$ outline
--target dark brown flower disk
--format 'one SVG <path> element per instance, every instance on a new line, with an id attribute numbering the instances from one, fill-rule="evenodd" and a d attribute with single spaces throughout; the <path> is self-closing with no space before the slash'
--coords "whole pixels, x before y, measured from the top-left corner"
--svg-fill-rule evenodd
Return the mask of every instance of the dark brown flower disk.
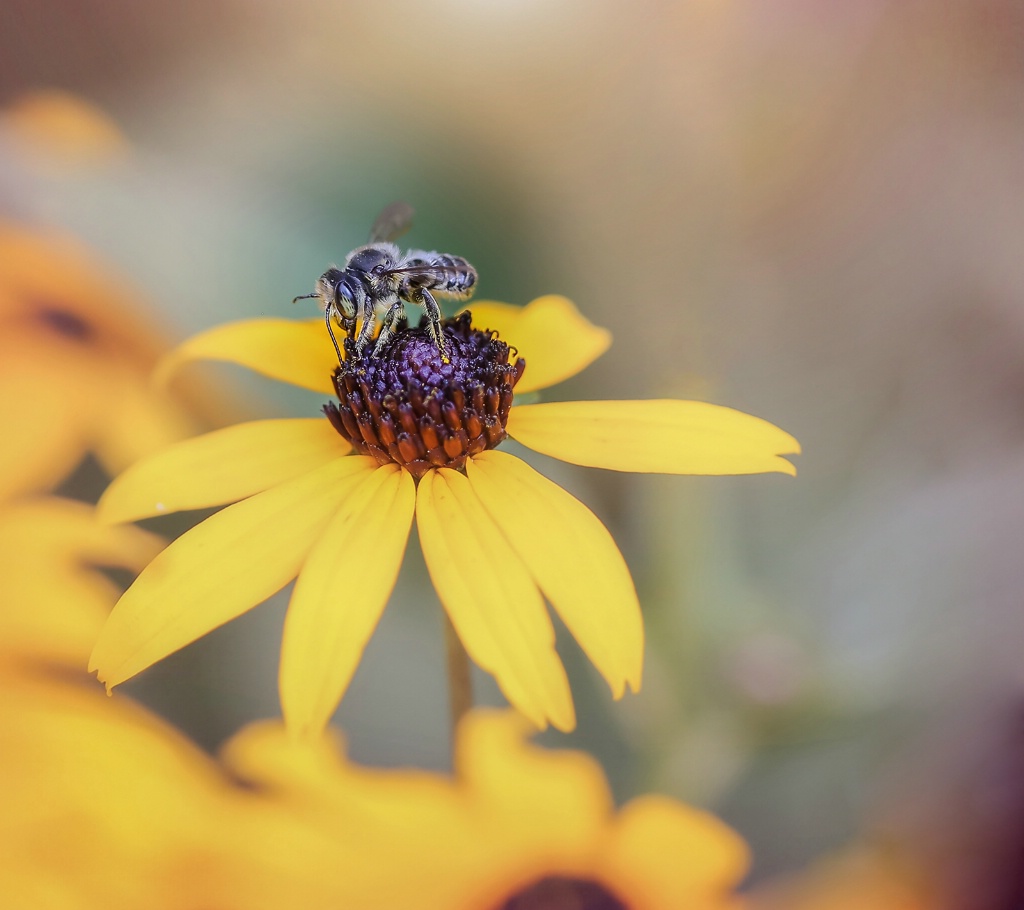
<path id="1" fill-rule="evenodd" d="M 379 354 L 356 354 L 351 343 L 346 343 L 346 358 L 332 378 L 340 402 L 324 405 L 324 411 L 336 430 L 362 454 L 372 455 L 380 464 L 396 462 L 418 478 L 432 468 L 462 468 L 470 456 L 499 445 L 506 437 L 506 425 L 513 398 L 513 389 L 526 367 L 524 358 L 508 363 L 510 347 L 492 332 L 473 329 L 469 312 L 442 323 L 451 362 L 445 363 L 423 326 L 406 329 L 395 335 Z"/>
<path id="2" fill-rule="evenodd" d="M 543 878 L 512 896 L 494 910 L 629 910 L 628 906 L 620 900 L 603 886 L 595 882 L 581 879 L 557 877 Z"/>

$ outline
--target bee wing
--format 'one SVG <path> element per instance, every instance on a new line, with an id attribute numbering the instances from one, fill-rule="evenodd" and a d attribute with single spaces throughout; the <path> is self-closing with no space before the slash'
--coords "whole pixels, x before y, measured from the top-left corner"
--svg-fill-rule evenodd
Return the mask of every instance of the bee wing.
<path id="1" fill-rule="evenodd" d="M 429 283 L 447 274 L 447 269 L 433 265 L 427 261 L 412 261 L 404 260 L 400 267 L 387 270 L 384 274 L 385 278 L 397 275 L 407 279 L 413 285 L 423 282 Z"/>
<path id="2" fill-rule="evenodd" d="M 411 226 L 415 211 L 411 205 L 403 201 L 396 201 L 387 206 L 376 219 L 370 233 L 369 243 L 374 243 L 383 241 L 392 242 L 407 231 Z"/>
<path id="3" fill-rule="evenodd" d="M 391 276 L 396 275 L 409 277 L 414 284 L 418 279 L 437 280 L 449 276 L 453 276 L 459 274 L 459 269 L 454 265 L 444 261 L 444 257 L 433 251 L 410 250 L 396 267 L 386 271 L 384 275 Z"/>

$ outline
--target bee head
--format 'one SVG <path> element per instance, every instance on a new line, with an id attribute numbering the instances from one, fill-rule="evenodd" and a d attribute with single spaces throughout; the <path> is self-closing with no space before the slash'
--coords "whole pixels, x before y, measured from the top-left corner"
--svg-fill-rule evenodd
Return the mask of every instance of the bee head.
<path id="1" fill-rule="evenodd" d="M 313 296 L 319 297 L 322 303 L 326 306 L 331 305 L 335 300 L 339 283 L 343 276 L 343 271 L 337 268 L 331 267 L 318 279 Z"/>

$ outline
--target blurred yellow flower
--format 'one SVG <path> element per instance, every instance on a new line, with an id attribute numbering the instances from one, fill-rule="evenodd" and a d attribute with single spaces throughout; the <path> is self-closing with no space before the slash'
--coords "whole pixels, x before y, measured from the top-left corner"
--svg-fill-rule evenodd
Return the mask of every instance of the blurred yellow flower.
<path id="1" fill-rule="evenodd" d="M 269 910 L 361 907 L 355 899 L 361 884 L 351 878 L 361 859 L 353 849 L 358 833 L 344 829 L 344 819 L 326 819 L 315 825 L 282 802 L 239 785 L 217 763 L 170 726 L 125 698 L 107 698 L 94 687 L 20 671 L 15 677 L 0 666 L 0 900 L 4 907 L 38 910 L 197 910 Z M 380 863 L 393 857 L 384 844 L 375 843 L 382 854 L 369 860 Z"/>
<path id="2" fill-rule="evenodd" d="M 0 671 L 0 816 L 0 892 L 5 906 L 32 908 L 165 908 L 215 906 L 204 900 L 208 880 L 217 873 L 213 859 L 221 852 L 223 812 L 217 798 L 230 787 L 210 761 L 167 726 L 124 699 L 109 700 L 83 686 L 20 673 L 15 680 Z"/>
<path id="3" fill-rule="evenodd" d="M 167 724 L 125 698 L 106 698 L 68 672 L 113 594 L 98 573 L 77 562 L 135 566 L 156 548 L 153 537 L 136 528 L 95 528 L 88 506 L 55 499 L 8 505 L 0 515 L 0 549 L 5 607 L 0 665 L 0 893 L 4 906 L 77 910 L 190 910 L 197 907 L 242 910 L 432 907 L 490 910 L 508 899 L 551 893 L 626 900 L 628 907 L 727 906 L 728 891 L 745 867 L 745 849 L 735 836 L 712 818 L 656 797 L 641 798 L 615 815 L 603 776 L 594 761 L 579 753 L 550 753 L 523 743 L 524 722 L 510 713 L 477 713 L 463 723 L 458 743 L 459 778 L 359 768 L 341 758 L 334 739 L 296 744 L 276 722 L 250 727 L 229 743 L 220 766 Z M 62 673 L 50 676 L 52 661 L 61 661 Z"/>
<path id="4" fill-rule="evenodd" d="M 568 898 L 586 896 L 603 908 L 725 910 L 732 907 L 731 890 L 746 869 L 747 853 L 739 838 L 715 818 L 658 796 L 641 797 L 615 812 L 604 776 L 593 760 L 578 752 L 550 752 L 523 743 L 523 721 L 508 713 L 471 713 L 459 728 L 456 778 L 416 771 L 385 771 L 354 766 L 340 755 L 333 740 L 297 743 L 276 723 L 244 729 L 226 748 L 221 766 L 166 724 L 129 701 L 64 681 L 20 676 L 14 688 L 0 669 L 0 893 L 5 907 L 57 910 L 193 910 L 204 906 L 224 910 L 345 910 L 493 910 L 504 907 L 579 906 Z M 553 893 L 566 900 L 555 905 L 529 901 Z"/>
<path id="5" fill-rule="evenodd" d="M 122 568 L 136 573 L 163 548 L 164 540 L 133 526 L 98 526 L 92 506 L 60 498 L 37 498 L 0 506 L 0 578 L 3 584 L 0 605 L 0 660 L 57 664 L 83 671 L 95 639 L 121 589 L 110 579 L 96 570 L 100 567 Z"/>
<path id="6" fill-rule="evenodd" d="M 351 906 L 342 876 L 330 877 L 339 869 L 337 835 L 294 819 L 290 809 L 275 807 L 239 788 L 213 760 L 168 725 L 126 699 L 104 697 L 85 677 L 85 662 L 97 632 L 117 596 L 116 586 L 93 566 L 139 568 L 161 547 L 154 536 L 135 527 L 98 527 L 89 505 L 54 498 L 24 501 L 0 507 L 0 806 L 0 906 L 38 910 L 135 910 L 140 907 L 179 910 L 216 906 L 220 910 L 276 910 L 290 906 Z"/>
<path id="7" fill-rule="evenodd" d="M 83 98 L 65 91 L 50 89 L 41 89 L 28 92 L 16 98 L 0 112 L 0 132 L 13 138 L 33 166 L 59 171 L 106 164 L 124 158 L 130 146 L 116 123 L 107 113 Z"/>
<path id="8" fill-rule="evenodd" d="M 7 431 L 0 453 L 0 502 L 20 493 L 50 489 L 58 483 L 91 451 L 111 476 L 143 454 L 197 431 L 196 424 L 185 411 L 212 414 L 209 397 L 173 395 L 151 387 L 147 379 L 163 347 L 138 315 L 138 301 L 120 280 L 99 268 L 77 242 L 66 236 L 0 222 L 0 423 Z"/>
<path id="9" fill-rule="evenodd" d="M 354 766 L 339 756 L 332 741 L 296 742 L 274 723 L 244 729 L 225 749 L 223 760 L 237 775 L 318 826 L 334 825 L 354 846 L 359 859 L 351 876 L 359 883 L 358 907 L 428 910 L 486 910 L 593 907 L 609 910 L 723 910 L 734 906 L 733 889 L 746 871 L 749 853 L 740 838 L 716 818 L 661 796 L 640 796 L 616 811 L 605 777 L 594 759 L 580 752 L 544 750 L 525 742 L 526 723 L 512 712 L 475 710 L 464 718 L 457 733 L 454 780 L 423 772 L 378 770 Z"/>
<path id="10" fill-rule="evenodd" d="M 278 379 L 339 396 L 324 419 L 273 420 L 242 424 L 178 444 L 137 463 L 114 482 L 99 503 L 100 516 L 109 523 L 236 502 L 183 535 L 153 561 L 120 600 L 101 634 L 89 665 L 111 687 L 266 599 L 298 575 L 281 643 L 280 690 L 284 718 L 293 731 L 320 732 L 342 697 L 394 585 L 414 515 L 431 580 L 470 657 L 495 677 L 507 699 L 537 725 L 571 729 L 575 723 L 573 704 L 545 602 L 546 597 L 618 697 L 640 684 L 644 632 L 629 569 L 606 528 L 584 505 L 515 456 L 490 450 L 507 435 L 536 450 L 578 464 L 621 470 L 687 474 L 796 473 L 781 455 L 800 451 L 795 438 L 763 420 L 712 404 L 682 401 L 602 401 L 518 405 L 510 410 L 513 393 L 542 389 L 582 370 L 608 347 L 609 333 L 588 323 L 564 297 L 544 297 L 522 309 L 494 303 L 474 303 L 472 328 L 466 315 L 448 321 L 445 331 L 460 356 L 444 366 L 423 332 L 411 330 L 395 338 L 386 356 L 348 360 L 340 367 L 321 321 L 258 320 L 216 328 L 185 343 L 162 366 L 165 375 L 192 358 L 235 361 Z M 530 363 L 527 371 L 505 342 L 514 342 Z"/>

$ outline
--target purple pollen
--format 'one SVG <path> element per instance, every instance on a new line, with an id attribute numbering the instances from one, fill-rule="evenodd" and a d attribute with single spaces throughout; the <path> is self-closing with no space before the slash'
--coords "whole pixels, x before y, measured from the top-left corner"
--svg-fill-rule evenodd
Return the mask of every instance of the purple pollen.
<path id="1" fill-rule="evenodd" d="M 324 405 L 325 413 L 338 433 L 350 442 L 358 453 L 372 455 L 381 465 L 396 462 L 417 478 L 435 467 L 462 468 L 470 456 L 499 445 L 506 437 L 506 426 L 514 388 L 527 366 L 523 357 L 509 365 L 509 345 L 499 340 L 493 332 L 473 329 L 468 311 L 442 323 L 450 360 L 446 363 L 423 325 L 398 332 L 378 354 L 356 355 L 353 345 L 346 344 L 346 359 L 335 371 L 333 382 L 340 402 Z"/>

